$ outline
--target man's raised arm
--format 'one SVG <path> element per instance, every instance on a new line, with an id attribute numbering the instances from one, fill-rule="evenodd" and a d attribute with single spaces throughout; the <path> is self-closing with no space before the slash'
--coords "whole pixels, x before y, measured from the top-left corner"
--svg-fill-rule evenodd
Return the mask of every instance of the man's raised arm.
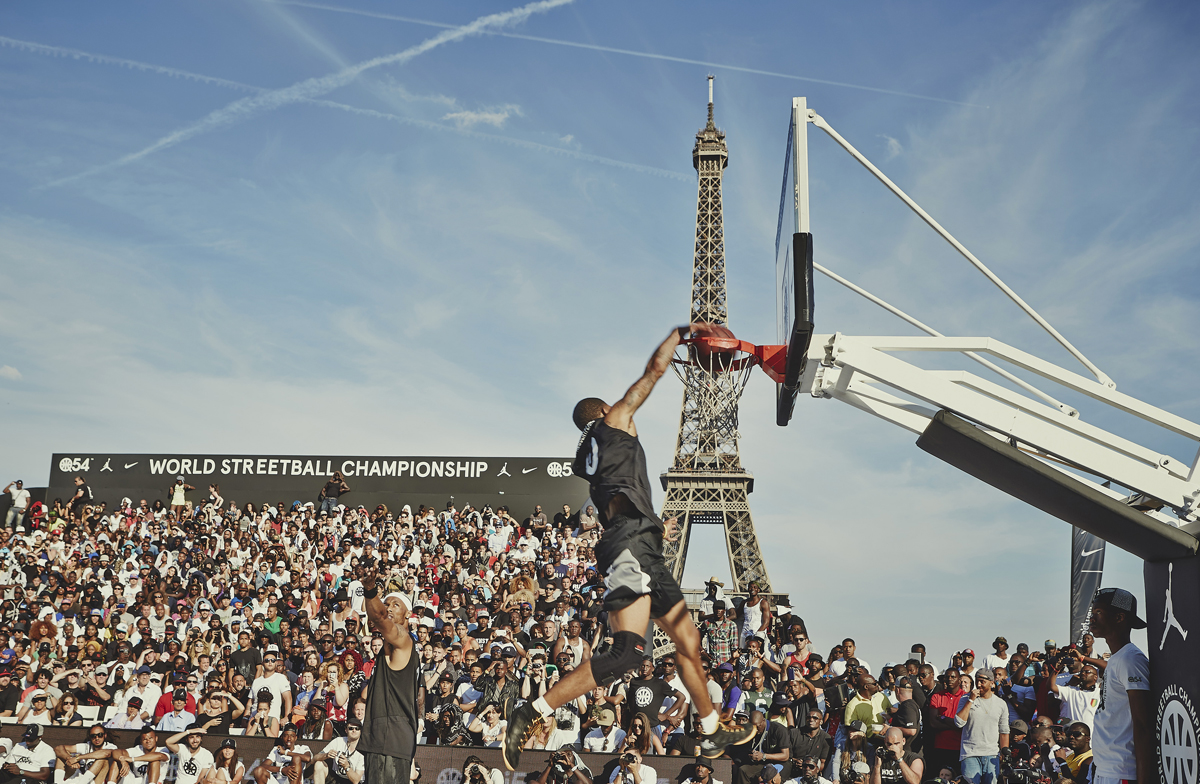
<path id="1" fill-rule="evenodd" d="M 413 649 L 413 643 L 406 626 L 402 627 L 389 616 L 388 606 L 379 598 L 377 585 L 378 573 L 377 568 L 370 568 L 364 574 L 361 580 L 364 590 L 365 605 L 370 625 L 381 632 L 384 641 L 385 651 L 389 658 L 389 662 L 393 669 L 404 668 Z M 407 602 L 401 598 L 400 603 L 408 610 Z"/>
<path id="2" fill-rule="evenodd" d="M 637 435 L 632 419 L 634 414 L 650 394 L 657 382 L 670 366 L 676 348 L 687 335 L 709 327 L 707 323 L 692 323 L 673 329 L 652 355 L 643 374 L 627 391 L 622 399 L 616 403 L 605 417 L 605 423 L 611 427 L 622 430 L 633 436 Z"/>

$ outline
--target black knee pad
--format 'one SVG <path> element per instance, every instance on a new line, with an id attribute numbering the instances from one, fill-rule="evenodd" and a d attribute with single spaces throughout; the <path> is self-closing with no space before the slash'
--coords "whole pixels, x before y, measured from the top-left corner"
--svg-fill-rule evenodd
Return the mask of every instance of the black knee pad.
<path id="1" fill-rule="evenodd" d="M 590 663 L 594 680 L 599 684 L 607 686 L 625 673 L 638 667 L 643 659 L 647 640 L 642 636 L 630 631 L 618 631 L 613 636 L 613 644 L 608 650 L 591 658 Z"/>

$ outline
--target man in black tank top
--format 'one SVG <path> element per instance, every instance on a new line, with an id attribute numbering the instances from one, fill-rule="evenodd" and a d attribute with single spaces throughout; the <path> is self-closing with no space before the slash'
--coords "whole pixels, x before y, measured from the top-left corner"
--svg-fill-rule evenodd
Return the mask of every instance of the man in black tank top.
<path id="1" fill-rule="evenodd" d="M 378 568 L 374 566 L 366 570 L 361 579 L 370 627 L 381 633 L 384 641 L 367 687 L 368 693 L 363 731 L 357 748 L 365 757 L 365 778 L 367 782 L 408 784 L 415 751 L 418 721 L 416 698 L 419 663 L 408 628 L 409 606 L 400 592 L 389 593 L 381 600 L 378 596 Z"/>
<path id="2" fill-rule="evenodd" d="M 676 348 L 690 334 L 712 334 L 713 324 L 690 324 L 673 330 L 652 355 L 643 374 L 614 406 L 596 398 L 586 398 L 574 407 L 573 420 L 582 433 L 573 467 L 574 473 L 588 481 L 604 532 L 595 549 L 598 570 L 605 582 L 604 604 L 613 632 L 613 644 L 607 651 L 593 656 L 566 676 L 544 696 L 520 706 L 510 716 L 502 751 L 506 767 L 515 770 L 523 745 L 559 707 L 600 685 L 607 685 L 641 664 L 648 641 L 642 636 L 653 618 L 675 643 L 679 672 L 696 708 L 701 731 L 701 754 L 712 759 L 721 755 L 728 746 L 744 744 L 753 738 L 754 729 L 722 723 L 707 694 L 707 677 L 699 658 L 699 637 L 677 583 L 663 561 L 663 543 L 679 536 L 675 518 L 662 522 L 654 512 L 645 456 L 632 418 L 669 366 Z"/>

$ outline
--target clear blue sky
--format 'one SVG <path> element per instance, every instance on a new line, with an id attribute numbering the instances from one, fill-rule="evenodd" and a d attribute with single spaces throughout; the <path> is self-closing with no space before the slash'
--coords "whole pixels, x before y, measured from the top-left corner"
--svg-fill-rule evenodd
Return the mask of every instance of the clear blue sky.
<path id="1" fill-rule="evenodd" d="M 686 319 L 696 197 L 689 148 L 705 114 L 705 74 L 716 73 L 716 114 L 731 147 L 724 194 L 732 327 L 750 341 L 774 339 L 773 246 L 788 105 L 800 94 L 1134 395 L 1197 420 L 1197 214 L 1197 6 L 1186 3 L 564 3 L 560 4 L 190 1 L 4 5 L 0 18 L 0 396 L 6 426 L 0 478 L 44 483 L 52 451 L 569 454 L 576 438 L 568 412 L 582 395 L 619 396 L 669 326 Z M 755 377 L 742 405 L 743 462 L 758 478 L 751 505 L 776 587 L 790 592 L 821 649 L 851 634 L 874 667 L 923 640 L 939 664 L 955 648 L 985 649 L 996 634 L 1033 643 L 1067 633 L 1068 529 L 919 452 L 911 435 L 829 401 L 803 400 L 789 429 L 774 428 L 771 385 Z M 1070 360 L 848 158 L 814 132 L 811 139 L 813 219 L 818 258 L 949 334 L 992 335 L 1071 367 Z M 818 330 L 910 335 L 910 329 L 819 280 Z M 638 417 L 653 472 L 669 465 L 681 391 L 668 377 Z M 717 531 L 697 535 L 685 584 L 728 573 Z M 1110 550 L 1108 582 L 1141 592 L 1140 563 Z M 1133 430 L 1167 452 L 1179 445 Z"/>

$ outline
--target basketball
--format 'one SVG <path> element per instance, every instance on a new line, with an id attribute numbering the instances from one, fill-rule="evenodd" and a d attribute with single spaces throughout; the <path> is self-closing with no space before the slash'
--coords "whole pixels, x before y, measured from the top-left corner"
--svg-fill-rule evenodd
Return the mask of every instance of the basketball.
<path id="1" fill-rule="evenodd" d="M 734 353 L 736 349 L 736 344 L 731 344 L 727 346 L 716 345 L 706 342 L 696 342 L 692 346 L 697 364 L 703 369 L 709 372 L 722 369 L 723 365 L 720 357 Z M 734 341 L 738 340 L 733 332 L 725 325 L 711 323 L 693 333 L 693 338 L 728 339 Z"/>

